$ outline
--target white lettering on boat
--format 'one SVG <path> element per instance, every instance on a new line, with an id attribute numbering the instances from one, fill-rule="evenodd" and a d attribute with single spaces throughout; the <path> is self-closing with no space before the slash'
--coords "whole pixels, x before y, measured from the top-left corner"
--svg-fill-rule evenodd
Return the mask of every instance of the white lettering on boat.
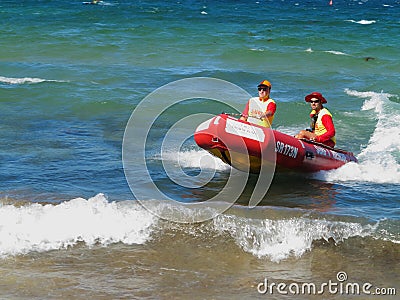
<path id="1" fill-rule="evenodd" d="M 280 141 L 277 141 L 275 151 L 278 153 L 294 158 L 296 158 L 298 153 L 298 148 L 288 144 L 284 143 Z"/>
<path id="2" fill-rule="evenodd" d="M 315 146 L 316 151 L 317 155 L 319 155 L 329 157 L 330 155 L 329 156 L 329 151 L 327 149 L 317 146 Z"/>
<path id="3" fill-rule="evenodd" d="M 333 151 L 331 151 L 333 158 L 334 158 L 341 161 L 346 162 L 347 162 L 347 158 L 345 154 L 344 156 L 344 154 Z"/>
<path id="4" fill-rule="evenodd" d="M 316 151 L 317 155 L 323 156 L 335 159 L 341 161 L 346 162 L 348 161 L 346 155 L 345 155 L 341 153 L 323 148 L 324 147 L 315 146 Z"/>
<path id="5" fill-rule="evenodd" d="M 265 135 L 262 129 L 258 127 L 252 126 L 248 124 L 236 121 L 237 120 L 232 120 L 228 118 L 227 120 L 226 118 L 226 124 L 225 131 L 228 133 L 255 140 L 260 142 L 264 142 L 265 138 Z"/>

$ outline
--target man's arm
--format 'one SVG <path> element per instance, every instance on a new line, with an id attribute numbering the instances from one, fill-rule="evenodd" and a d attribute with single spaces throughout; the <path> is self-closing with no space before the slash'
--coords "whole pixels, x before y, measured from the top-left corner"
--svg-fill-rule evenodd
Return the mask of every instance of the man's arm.
<path id="1" fill-rule="evenodd" d="M 266 111 L 263 115 L 262 118 L 267 118 L 274 115 L 276 111 L 276 103 L 271 102 L 271 103 L 268 104 Z"/>
<path id="2" fill-rule="evenodd" d="M 243 111 L 242 112 L 242 117 L 241 115 L 240 120 L 242 120 L 247 121 L 249 108 L 249 101 L 248 101 Z"/>

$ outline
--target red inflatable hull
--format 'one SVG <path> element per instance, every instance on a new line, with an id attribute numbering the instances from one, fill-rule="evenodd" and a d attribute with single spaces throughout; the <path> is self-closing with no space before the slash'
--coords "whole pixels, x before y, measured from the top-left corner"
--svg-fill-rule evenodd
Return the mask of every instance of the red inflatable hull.
<path id="1" fill-rule="evenodd" d="M 338 168 L 349 162 L 358 162 L 353 153 L 338 149 L 328 147 L 322 144 L 306 140 L 300 140 L 286 134 L 267 128 L 245 122 L 224 114 L 221 114 L 199 125 L 194 134 L 194 139 L 198 145 L 231 166 L 243 171 L 248 171 L 254 173 L 259 173 L 263 164 L 276 165 L 277 170 L 292 170 L 300 172 L 315 172 L 323 170 L 329 170 Z"/>

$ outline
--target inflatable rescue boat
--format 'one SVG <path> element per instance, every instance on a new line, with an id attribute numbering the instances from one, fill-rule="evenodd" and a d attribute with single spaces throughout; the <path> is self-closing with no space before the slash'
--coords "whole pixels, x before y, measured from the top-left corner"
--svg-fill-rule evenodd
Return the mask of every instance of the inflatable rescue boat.
<path id="1" fill-rule="evenodd" d="M 194 139 L 198 146 L 206 150 L 226 163 L 237 169 L 248 172 L 255 173 L 259 173 L 263 164 L 276 165 L 276 171 L 290 170 L 300 172 L 315 172 L 323 170 L 329 170 L 338 168 L 349 162 L 358 162 L 353 153 L 343 150 L 329 147 L 323 144 L 303 139 L 299 139 L 272 129 L 263 127 L 240 120 L 226 114 L 221 114 L 204 122 L 198 126 L 194 134 Z"/>

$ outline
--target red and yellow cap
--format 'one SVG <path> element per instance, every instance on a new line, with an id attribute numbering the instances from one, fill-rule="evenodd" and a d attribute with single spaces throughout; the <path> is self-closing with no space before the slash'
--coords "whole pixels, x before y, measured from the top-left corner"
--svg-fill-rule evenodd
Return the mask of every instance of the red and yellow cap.
<path id="1" fill-rule="evenodd" d="M 323 97 L 321 93 L 317 92 L 314 92 L 310 94 L 305 97 L 305 101 L 308 102 L 309 102 L 314 98 L 321 101 L 322 105 L 323 104 L 327 103 L 327 100 Z"/>
<path id="2" fill-rule="evenodd" d="M 272 86 L 271 84 L 268 80 L 264 80 L 260 82 L 258 86 L 258 87 L 265 86 L 269 87 L 270 90 Z"/>

